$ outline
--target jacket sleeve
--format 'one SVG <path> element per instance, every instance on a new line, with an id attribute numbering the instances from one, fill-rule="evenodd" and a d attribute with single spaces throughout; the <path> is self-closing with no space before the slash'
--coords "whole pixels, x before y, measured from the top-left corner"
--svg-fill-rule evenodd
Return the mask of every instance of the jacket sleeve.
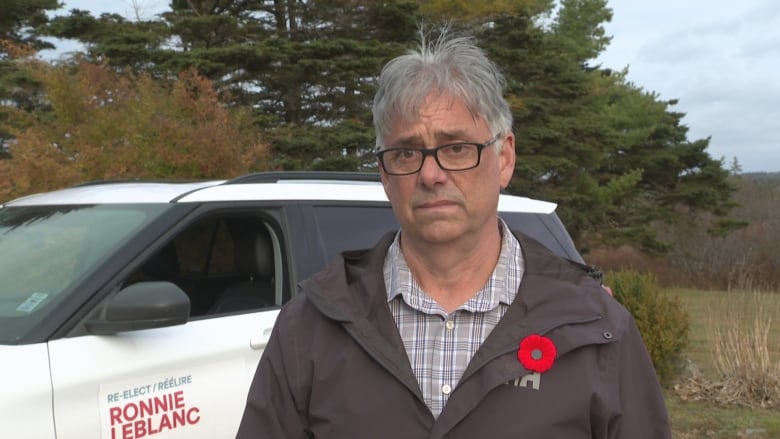
<path id="1" fill-rule="evenodd" d="M 310 437 L 307 426 L 307 417 L 302 405 L 300 395 L 296 395 L 296 389 L 302 389 L 298 384 L 299 363 L 295 355 L 295 331 L 288 326 L 295 318 L 289 315 L 289 308 L 283 308 L 278 317 L 268 343 L 260 361 L 249 390 L 246 405 L 236 438 L 240 439 L 261 438 L 278 438 L 301 439 Z"/>
<path id="2" fill-rule="evenodd" d="M 608 429 L 608 438 L 664 439 L 671 438 L 671 428 L 663 393 L 651 360 L 633 318 L 628 314 L 625 334 L 616 353 L 615 371 L 617 388 L 615 392 L 618 399 L 618 415 L 612 421 Z"/>

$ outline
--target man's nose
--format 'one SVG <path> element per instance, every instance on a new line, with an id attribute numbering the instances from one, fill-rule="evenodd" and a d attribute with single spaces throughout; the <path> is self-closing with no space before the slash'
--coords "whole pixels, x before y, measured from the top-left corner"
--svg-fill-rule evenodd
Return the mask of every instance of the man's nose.
<path id="1" fill-rule="evenodd" d="M 439 164 L 434 155 L 425 155 L 423 158 L 423 162 L 420 171 L 420 175 L 424 182 L 439 182 L 446 175 L 446 171 L 441 168 Z"/>

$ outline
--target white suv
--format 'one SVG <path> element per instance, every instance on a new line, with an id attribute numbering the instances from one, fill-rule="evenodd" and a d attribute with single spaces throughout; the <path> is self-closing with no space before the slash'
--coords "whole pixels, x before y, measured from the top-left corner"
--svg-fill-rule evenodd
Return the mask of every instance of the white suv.
<path id="1" fill-rule="evenodd" d="M 280 307 L 296 293 L 295 284 L 323 267 L 340 250 L 371 247 L 380 236 L 398 227 L 376 173 L 256 173 L 228 181 L 184 182 L 111 182 L 88 184 L 11 201 L 0 207 L 0 401 L 0 437 L 60 439 L 234 438 L 243 409 L 248 387 Z M 499 207 L 503 219 L 566 258 L 583 262 L 556 213 L 555 204 L 502 194 Z"/>

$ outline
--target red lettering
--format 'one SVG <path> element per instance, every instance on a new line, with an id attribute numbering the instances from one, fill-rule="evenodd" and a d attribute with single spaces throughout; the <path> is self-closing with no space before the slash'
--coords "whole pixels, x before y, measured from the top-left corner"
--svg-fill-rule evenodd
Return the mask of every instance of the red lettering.
<path id="1" fill-rule="evenodd" d="M 152 419 L 150 417 L 148 420 L 147 418 L 148 430 L 147 428 L 148 433 L 150 436 L 152 435 L 160 432 L 159 427 L 156 431 L 152 423 Z M 165 416 L 163 413 L 163 417 Z"/>
<path id="2" fill-rule="evenodd" d="M 155 406 L 155 413 L 165 412 L 170 409 L 169 401 L 172 396 L 169 394 L 154 398 Z"/>
<path id="3" fill-rule="evenodd" d="M 180 410 L 180 411 L 172 413 L 173 421 L 173 428 L 175 428 L 181 425 L 181 426 L 186 425 L 186 417 L 184 411 L 185 410 Z"/>
<path id="4" fill-rule="evenodd" d="M 196 424 L 198 423 L 200 419 L 199 412 L 199 408 L 195 407 L 191 407 L 187 412 L 187 420 L 189 424 Z"/>
<path id="5" fill-rule="evenodd" d="M 124 406 L 123 411 L 123 416 L 126 421 L 133 421 L 137 417 L 139 413 L 137 405 L 133 403 L 129 403 Z"/>
<path id="6" fill-rule="evenodd" d="M 175 407 L 176 409 L 180 409 L 185 407 L 184 404 L 183 391 L 179 390 L 181 391 L 178 391 L 174 392 L 173 396 L 175 403 Z"/>
<path id="7" fill-rule="evenodd" d="M 132 427 L 133 429 L 133 425 L 132 423 L 122 424 L 122 438 L 125 439 L 133 439 L 133 432 Z"/>
<path id="8" fill-rule="evenodd" d="M 122 411 L 120 407 L 110 407 L 109 411 L 110 415 L 110 425 L 114 425 L 118 423 L 121 423 L 121 417 Z"/>
<path id="9" fill-rule="evenodd" d="M 146 417 L 150 416 L 154 413 L 154 409 L 153 404 L 151 399 L 145 399 L 147 400 L 142 400 L 138 402 L 140 410 L 140 417 Z"/>
<path id="10" fill-rule="evenodd" d="M 168 418 L 167 414 L 163 414 L 161 418 L 160 423 L 159 430 L 161 431 L 164 429 L 170 429 L 172 428 L 169 417 Z"/>
<path id="11" fill-rule="evenodd" d="M 120 407 L 109 407 L 109 416 L 111 428 L 111 439 L 140 439 L 157 434 L 163 431 L 199 423 L 200 419 L 200 409 L 196 407 L 186 408 L 183 391 L 177 391 L 162 396 L 146 399 L 142 401 L 128 403 Z M 121 424 L 121 438 L 118 437 L 119 433 L 116 426 Z"/>
<path id="12" fill-rule="evenodd" d="M 146 421 L 144 420 L 139 420 L 134 422 L 135 432 L 135 437 L 136 439 L 145 437 L 147 434 Z"/>

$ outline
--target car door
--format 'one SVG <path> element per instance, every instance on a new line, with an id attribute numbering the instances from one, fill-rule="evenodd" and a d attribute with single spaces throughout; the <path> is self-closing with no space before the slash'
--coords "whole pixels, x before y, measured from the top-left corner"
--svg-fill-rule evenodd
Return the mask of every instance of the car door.
<path id="1" fill-rule="evenodd" d="M 92 335 L 57 340 L 50 343 L 51 374 L 54 391 L 53 402 L 58 439 L 111 438 L 138 438 L 153 435 L 157 438 L 210 438 L 234 436 L 242 413 L 248 387 L 262 351 L 278 313 L 276 309 L 200 320 L 176 326 L 106 335 Z"/>
<path id="2" fill-rule="evenodd" d="M 0 438 L 55 438 L 54 423 L 51 406 L 52 394 L 47 347 L 45 342 L 25 345 L 0 345 L 0 362 L 2 366 L 0 376 L 0 386 L 4 391 L 0 399 Z"/>
<path id="3" fill-rule="evenodd" d="M 240 420 L 249 385 L 288 288 L 285 284 L 281 241 L 276 224 L 268 218 L 222 215 L 212 215 L 192 224 L 161 246 L 120 282 L 119 292 L 104 301 L 84 319 L 89 333 L 49 342 L 54 414 L 58 439 L 111 438 L 201 438 L 234 437 Z M 232 307 L 216 306 L 223 292 L 231 286 L 244 282 L 254 284 L 257 279 L 248 280 L 237 266 L 254 251 L 254 234 L 263 232 L 272 239 L 262 242 L 271 246 L 274 286 L 270 298 L 248 303 L 244 296 Z M 111 329 L 113 315 L 131 319 L 144 314 L 148 302 L 167 295 L 173 302 L 151 304 L 148 313 L 164 313 L 145 320 L 142 326 L 152 326 L 168 317 L 160 317 L 183 302 L 189 307 L 185 324 L 136 330 L 124 323 Z M 177 258 L 173 268 L 170 252 Z"/>

